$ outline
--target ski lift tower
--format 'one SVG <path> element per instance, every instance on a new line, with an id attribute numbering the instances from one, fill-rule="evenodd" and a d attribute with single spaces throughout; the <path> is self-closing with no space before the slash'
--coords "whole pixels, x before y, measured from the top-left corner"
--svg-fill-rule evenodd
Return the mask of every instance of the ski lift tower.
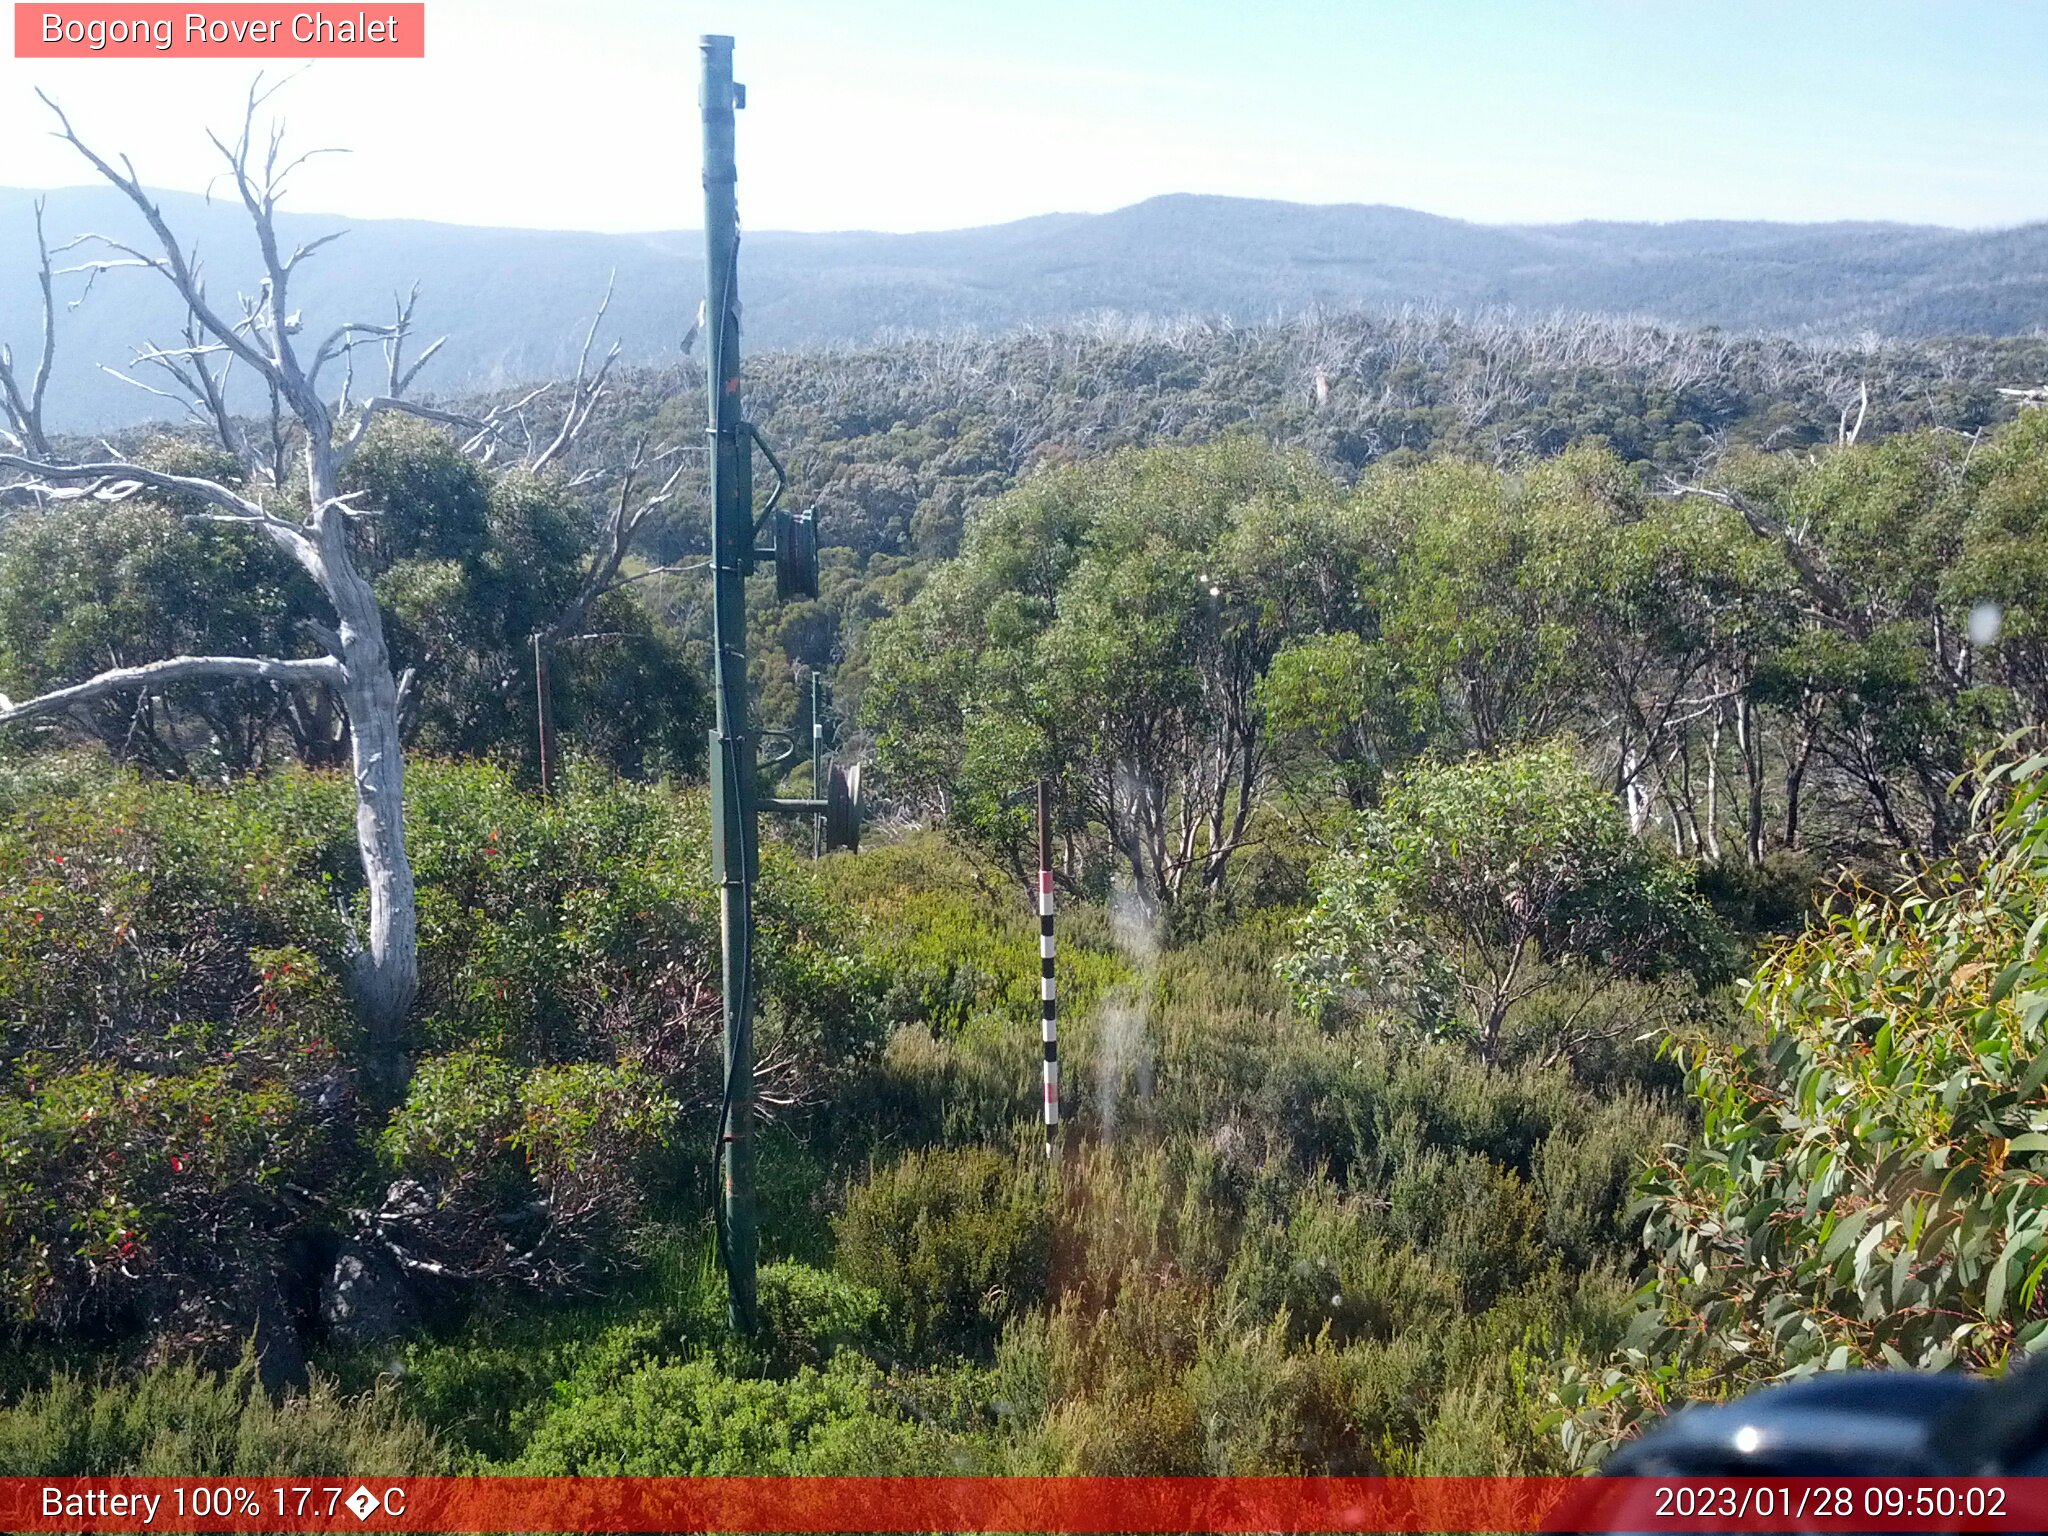
<path id="1" fill-rule="evenodd" d="M 815 514 L 780 507 L 788 481 L 781 463 L 742 410 L 734 111 L 745 106 L 745 87 L 733 81 L 731 37 L 706 34 L 702 46 L 703 179 L 707 268 L 706 337 L 707 426 L 711 486 L 715 727 L 710 736 L 709 774 L 714 878 L 720 890 L 723 982 L 723 1076 L 716 1156 L 719 1179 L 718 1240 L 729 1286 L 729 1315 L 734 1330 L 749 1331 L 754 1321 L 758 1234 L 755 1215 L 751 1125 L 754 1081 L 753 1018 L 753 888 L 758 876 L 758 815 L 764 810 L 819 819 L 827 847 L 858 847 L 860 826 L 860 772 L 833 767 L 828 786 L 813 786 L 813 799 L 780 799 L 761 795 L 757 741 L 749 725 L 746 581 L 759 562 L 773 562 L 779 598 L 817 597 L 818 549 Z M 775 473 L 775 488 L 758 514 L 751 475 L 757 448 Z M 775 767 L 795 754 L 786 739 L 786 750 L 767 766 Z"/>

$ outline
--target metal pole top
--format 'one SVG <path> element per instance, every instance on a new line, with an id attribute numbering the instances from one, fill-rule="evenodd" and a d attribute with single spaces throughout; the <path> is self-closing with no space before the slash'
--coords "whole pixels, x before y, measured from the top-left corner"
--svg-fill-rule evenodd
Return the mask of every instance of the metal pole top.
<path id="1" fill-rule="evenodd" d="M 709 122 L 727 115 L 730 111 L 744 108 L 746 103 L 745 86 L 732 80 L 733 37 L 706 33 L 699 39 L 704 58 L 699 102 Z"/>

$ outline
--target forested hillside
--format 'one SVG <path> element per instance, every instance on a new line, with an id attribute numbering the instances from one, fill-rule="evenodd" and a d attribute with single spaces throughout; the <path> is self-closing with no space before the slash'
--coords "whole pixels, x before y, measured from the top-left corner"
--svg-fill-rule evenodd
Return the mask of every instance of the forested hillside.
<path id="1" fill-rule="evenodd" d="M 903 332 L 999 332 L 1111 313 L 1168 319 L 1189 316 L 1256 325 L 1325 308 L 1516 314 L 1529 321 L 1561 313 L 1643 318 L 1680 327 L 1717 326 L 1733 333 L 1931 339 L 1963 335 L 2023 336 L 2048 326 L 2048 225 L 1977 231 L 1884 223 L 1784 224 L 1715 221 L 1489 226 L 1393 207 L 1172 195 L 1101 214 L 1054 213 L 997 226 L 907 234 L 750 231 L 746 238 L 748 347 L 757 351 L 869 344 Z M 605 234 L 330 217 L 283 211 L 278 224 L 288 247 L 347 228 L 343 258 L 307 269 L 300 286 L 309 326 L 381 313 L 419 281 L 421 329 L 448 337 L 435 377 L 460 392 L 558 377 L 573 369 L 580 312 L 614 279 L 628 363 L 647 367 L 677 360 L 701 295 L 702 234 L 692 231 Z M 112 274 L 65 323 L 76 341 L 52 383 L 53 419 L 77 431 L 148 421 L 161 403 L 85 361 L 126 362 L 136 337 L 176 335 L 184 318 L 172 295 L 133 272 Z M 168 191 L 155 195 L 224 284 L 248 283 L 237 207 Z M 131 242 L 141 231 L 131 208 L 99 187 L 52 191 L 44 220 L 53 244 L 90 231 Z M 0 187 L 0 272 L 31 271 L 34 194 Z M 36 332 L 34 291 L 0 289 L 0 335 L 21 345 Z"/>
<path id="2" fill-rule="evenodd" d="M 803 733 L 810 668 L 830 677 L 835 750 L 868 759 L 884 817 L 858 855 L 772 842 L 760 879 L 761 1327 L 729 1332 L 706 1181 L 719 1101 L 718 911 L 701 774 L 705 649 L 699 383 L 683 371 L 619 373 L 559 459 L 542 451 L 565 398 L 450 397 L 436 419 L 364 418 L 334 478 L 338 549 L 375 594 L 396 689 L 419 962 L 391 1075 L 353 979 L 370 915 L 361 800 L 314 581 L 249 526 L 190 518 L 193 480 L 302 494 L 289 469 L 263 480 L 264 437 L 133 436 L 137 480 L 109 498 L 24 486 L 0 535 L 0 691 L 16 700 L 178 654 L 276 654 L 300 670 L 112 684 L 0 732 L 0 1472 L 1535 1472 L 1584 1467 L 1663 1408 L 1806 1369 L 1909 1364 L 2001 1369 L 2045 1335 L 2048 982 L 2041 977 L 2048 417 L 2005 394 L 2048 377 L 2048 348 L 2021 338 L 1839 348 L 1581 320 L 1518 328 L 1358 313 L 1252 326 L 1112 323 L 750 358 L 749 407 L 825 530 L 821 596 L 782 604 L 757 575 L 751 650 L 761 724 Z M 1067 1127 L 1057 1163 L 1040 1144 L 1037 926 L 1028 899 L 1030 785 L 1053 804 Z M 535 655 L 545 653 L 559 772 L 539 785 Z"/>
<path id="3" fill-rule="evenodd" d="M 2007 390 L 2048 377 L 2048 346 L 2028 339 L 1846 349 L 1580 320 L 1527 327 L 1357 313 L 1262 327 L 1162 326 L 1117 321 L 989 339 L 912 338 L 884 348 L 766 356 L 749 366 L 750 409 L 791 467 L 794 495 L 817 506 L 826 565 L 818 601 L 757 606 L 757 674 L 768 719 L 781 724 L 803 708 L 791 669 L 818 665 L 833 679 L 841 725 L 857 728 L 870 669 L 871 626 L 909 600 L 934 563 L 958 552 L 970 509 L 1037 471 L 1157 443 L 1195 443 L 1239 432 L 1306 454 L 1337 487 L 1358 483 L 1376 465 L 1391 487 L 1423 460 L 1455 457 L 1509 476 L 1574 446 L 1613 454 L 1641 507 L 1656 505 L 1676 483 L 1717 486 L 1740 465 L 1806 473 L 1817 453 L 1853 435 L 1865 448 L 1892 435 L 1922 433 L 1925 451 L 1968 462 L 1976 437 L 2014 413 Z M 659 440 L 686 441 L 702 397 L 686 374 L 629 374 L 600 430 L 624 441 L 647 429 Z M 702 553 L 702 519 L 689 512 L 649 523 L 646 558 L 660 565 Z M 650 597 L 684 627 L 705 622 L 690 593 L 657 587 Z"/>

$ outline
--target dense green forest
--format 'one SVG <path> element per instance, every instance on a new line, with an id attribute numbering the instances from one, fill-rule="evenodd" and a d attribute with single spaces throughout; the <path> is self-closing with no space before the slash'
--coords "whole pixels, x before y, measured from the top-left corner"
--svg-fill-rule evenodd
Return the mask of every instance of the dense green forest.
<path id="1" fill-rule="evenodd" d="M 701 498 L 686 467 L 602 595 L 582 604 L 608 512 L 634 493 L 584 469 L 694 437 L 702 397 L 680 376 L 622 374 L 574 456 L 536 472 L 484 463 L 439 425 L 382 421 L 343 468 L 351 557 L 376 587 L 400 688 L 420 960 L 399 1090 L 373 1077 L 347 980 L 367 910 L 344 715 L 320 681 L 165 682 L 0 728 L 0 1472 L 1520 1472 L 1582 1468 L 1664 1406 L 1807 1370 L 1904 1363 L 1998 1369 L 2047 1334 L 2048 962 L 2039 953 L 2048 835 L 2036 738 L 2047 717 L 2048 417 L 2005 396 L 2048 372 L 2037 340 L 1832 349 L 1581 321 L 1518 329 L 1348 314 L 1255 328 L 1103 325 L 750 362 L 753 409 L 826 529 L 821 597 L 754 606 L 753 662 L 764 722 L 799 729 L 810 668 L 831 677 L 837 751 L 872 758 L 885 815 L 859 855 L 764 849 L 761 892 L 762 1327 L 730 1335 L 706 1185 L 718 1085 L 717 911 L 698 761 L 705 721 Z M 176 490 L 21 506 L 0 531 L 0 689 L 17 698 L 175 654 L 309 654 L 321 623 L 310 584 L 249 529 L 184 518 Z M 1063 1157 L 1048 1165 L 1037 1128 L 1037 956 L 1021 790 L 1043 778 L 1055 805 L 1066 1117 Z M 539 791 L 533 635 L 546 632 L 563 772 Z M 237 462 L 188 437 L 131 444 L 148 464 L 235 480 Z"/>
<path id="2" fill-rule="evenodd" d="M 1579 445 L 1609 449 L 1654 493 L 1745 451 L 1784 453 L 1914 431 L 1977 434 L 2012 416 L 2007 390 L 2033 388 L 2048 372 L 2048 344 L 2035 337 L 1865 342 L 1855 346 L 1682 330 L 1572 315 L 1545 322 L 1467 322 L 1445 314 L 1344 311 L 1262 325 L 1104 319 L 989 338 L 908 335 L 874 347 L 769 354 L 748 362 L 748 408 L 790 466 L 795 495 L 817 507 L 826 566 L 819 600 L 778 606 L 755 601 L 757 673 L 769 721 L 794 720 L 803 707 L 791 668 L 823 666 L 834 678 L 841 722 L 857 728 L 872 623 L 905 603 L 934 562 L 957 554 L 968 511 L 1035 470 L 1162 442 L 1201 443 L 1236 431 L 1304 453 L 1347 486 L 1372 465 L 1441 455 L 1510 470 Z M 661 442 L 692 443 L 702 412 L 699 377 L 682 370 L 629 372 L 599 409 L 583 452 L 592 463 L 617 457 L 644 432 Z M 687 480 L 674 512 L 651 521 L 643 554 L 657 566 L 693 558 L 705 549 L 699 482 Z M 694 587 L 647 594 L 676 628 L 700 630 L 707 621 Z"/>

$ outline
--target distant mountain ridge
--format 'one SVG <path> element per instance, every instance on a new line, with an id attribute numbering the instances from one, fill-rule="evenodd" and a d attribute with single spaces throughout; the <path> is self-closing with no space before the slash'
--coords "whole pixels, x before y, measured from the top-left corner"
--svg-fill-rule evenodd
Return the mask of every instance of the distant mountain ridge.
<path id="1" fill-rule="evenodd" d="M 869 340 L 888 330 L 1001 329 L 1108 310 L 1151 315 L 1201 314 L 1249 322 L 1321 307 L 1435 305 L 1463 310 L 1582 311 L 1736 330 L 1909 337 L 1967 333 L 2011 335 L 2048 327 L 2048 222 L 1983 232 L 1887 223 L 1782 224 L 1722 221 L 1489 226 L 1382 205 L 1321 205 L 1173 194 L 1100 215 L 1052 214 L 989 227 L 916 234 L 749 232 L 742 249 L 746 344 L 756 351 Z M 457 394 L 568 373 L 590 309 L 615 269 L 614 329 L 633 364 L 674 360 L 702 293 L 701 239 L 694 231 L 609 235 L 284 214 L 280 233 L 292 240 L 346 226 L 352 233 L 303 267 L 294 299 L 310 329 L 389 313 L 393 294 L 421 282 L 420 327 L 450 338 L 428 377 L 434 391 Z M 60 364 L 51 391 L 51 425 L 71 430 L 111 428 L 162 415 L 168 405 L 99 370 L 125 366 L 139 341 L 172 337 L 182 318 L 161 281 L 144 272 L 107 273 L 84 306 L 61 316 Z M 31 192 L 0 188 L 0 337 L 25 354 L 37 341 Z M 216 294 L 250 286 L 251 242 L 239 207 L 186 194 L 160 195 L 171 225 L 202 252 Z M 110 188 L 52 191 L 46 221 L 53 243 L 89 229 L 136 240 L 139 220 Z"/>

